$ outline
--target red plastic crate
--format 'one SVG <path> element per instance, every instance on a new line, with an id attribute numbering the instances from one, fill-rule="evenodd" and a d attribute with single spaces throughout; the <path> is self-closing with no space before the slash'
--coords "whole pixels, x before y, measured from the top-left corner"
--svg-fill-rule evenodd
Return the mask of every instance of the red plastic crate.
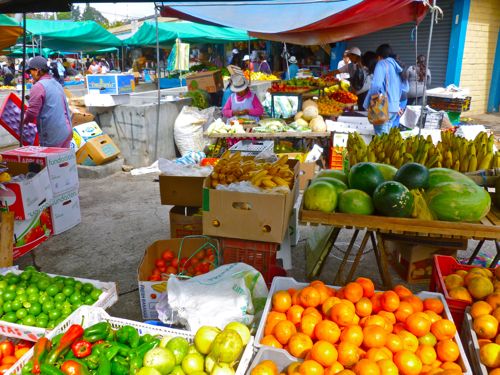
<path id="1" fill-rule="evenodd" d="M 274 276 L 286 276 L 286 272 L 276 264 L 276 255 L 278 250 L 279 244 L 275 243 L 244 240 L 225 238 L 219 238 L 222 254 L 223 264 L 227 264 L 241 262 L 250 265 L 259 271 L 263 276 L 267 284 L 270 285 Z"/>
<path id="2" fill-rule="evenodd" d="M 454 257 L 441 255 L 434 255 L 434 260 L 432 275 L 430 285 L 430 291 L 438 292 L 443 294 L 453 317 L 455 323 L 457 327 L 461 327 L 464 317 L 465 310 L 467 306 L 472 305 L 469 301 L 454 299 L 450 297 L 445 286 L 444 279 L 447 276 L 459 270 L 469 270 L 473 268 L 481 268 L 474 265 L 465 265 L 458 263 Z"/>

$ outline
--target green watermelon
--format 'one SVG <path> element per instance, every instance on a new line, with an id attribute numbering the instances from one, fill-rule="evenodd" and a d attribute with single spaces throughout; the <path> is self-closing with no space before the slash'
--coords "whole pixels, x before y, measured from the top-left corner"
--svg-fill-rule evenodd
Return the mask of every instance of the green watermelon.
<path id="1" fill-rule="evenodd" d="M 369 215 L 373 214 L 374 210 L 372 199 L 368 194 L 363 191 L 354 189 L 350 189 L 341 193 L 338 198 L 338 208 L 340 212 L 345 213 L 354 214 Z"/>
<path id="2" fill-rule="evenodd" d="M 373 200 L 376 210 L 384 216 L 397 217 L 410 217 L 412 213 L 414 202 L 413 196 L 409 190 L 401 183 L 394 181 L 388 181 L 379 185 L 373 193 Z"/>
<path id="3" fill-rule="evenodd" d="M 443 168 L 433 168 L 429 170 L 429 188 L 433 188 L 442 183 L 454 182 L 462 184 L 472 185 L 473 187 L 478 185 L 471 179 L 465 175 L 457 171 L 451 169 Z"/>
<path id="4" fill-rule="evenodd" d="M 478 222 L 489 212 L 491 203 L 491 197 L 487 191 L 475 184 L 452 182 L 444 182 L 426 191 L 426 198 L 429 208 L 439 220 L 451 221 Z"/>
<path id="5" fill-rule="evenodd" d="M 414 189 L 427 189 L 429 185 L 429 170 L 424 165 L 417 163 L 407 163 L 399 168 L 399 169 L 394 177 L 394 180 L 401 183 L 411 190 Z"/>
<path id="6" fill-rule="evenodd" d="M 395 175 L 398 169 L 391 165 L 379 163 L 371 163 L 374 164 L 377 168 L 382 174 L 386 182 L 387 181 L 393 180 Z"/>
<path id="7" fill-rule="evenodd" d="M 329 177 L 318 177 L 320 178 L 316 178 L 311 181 L 311 185 L 316 183 L 322 181 L 326 182 L 332 185 L 336 190 L 337 194 L 339 194 L 344 191 L 347 190 L 347 185 L 343 182 L 335 178 Z"/>
<path id="8" fill-rule="evenodd" d="M 325 177 L 329 177 L 337 179 L 341 181 L 345 184 L 349 183 L 348 182 L 347 176 L 343 171 L 339 170 L 330 169 L 328 170 L 323 170 L 318 173 L 316 177 L 316 178 Z"/>
<path id="9" fill-rule="evenodd" d="M 376 166 L 372 163 L 367 162 L 363 162 L 355 165 L 351 168 L 348 178 L 350 189 L 356 189 L 361 190 L 371 195 L 372 195 L 377 186 L 384 182 L 384 178 L 382 174 Z"/>
<path id="10" fill-rule="evenodd" d="M 316 183 L 309 186 L 304 193 L 304 208 L 307 210 L 319 211 L 328 212 L 333 212 L 337 205 L 337 194 L 336 190 L 330 183 L 321 181 Z"/>

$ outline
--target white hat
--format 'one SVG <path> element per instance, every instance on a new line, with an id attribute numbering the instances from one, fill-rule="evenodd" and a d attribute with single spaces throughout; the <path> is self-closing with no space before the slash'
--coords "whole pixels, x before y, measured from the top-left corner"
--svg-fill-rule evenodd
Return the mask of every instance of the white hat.
<path id="1" fill-rule="evenodd" d="M 233 75 L 231 78 L 231 85 L 230 87 L 231 91 L 236 93 L 239 92 L 244 91 L 248 86 L 248 82 L 246 78 L 242 75 L 240 74 L 236 74 L 238 75 Z"/>
<path id="2" fill-rule="evenodd" d="M 238 54 L 239 53 L 238 49 L 233 49 L 232 52 L 232 54 Z"/>
<path id="3" fill-rule="evenodd" d="M 242 61 L 246 61 L 250 60 L 250 59 L 249 55 L 246 55 L 244 56 Z"/>
<path id="4" fill-rule="evenodd" d="M 352 47 L 347 50 L 346 49 L 346 53 L 356 55 L 360 57 L 361 57 L 361 50 L 357 47 Z"/>
<path id="5" fill-rule="evenodd" d="M 288 61 L 290 62 L 288 63 L 297 63 L 297 60 L 295 56 L 291 56 Z"/>

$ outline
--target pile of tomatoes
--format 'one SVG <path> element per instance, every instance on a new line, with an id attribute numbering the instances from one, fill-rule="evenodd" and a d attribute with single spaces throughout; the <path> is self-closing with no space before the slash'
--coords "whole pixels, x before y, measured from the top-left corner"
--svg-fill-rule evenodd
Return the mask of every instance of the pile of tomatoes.
<path id="1" fill-rule="evenodd" d="M 460 360 L 460 350 L 454 339 L 457 331 L 454 323 L 443 316 L 444 304 L 437 298 L 421 299 L 401 284 L 389 291 L 375 293 L 373 281 L 361 277 L 337 290 L 329 287 L 319 280 L 300 290 L 291 289 L 276 292 L 272 297 L 272 309 L 266 317 L 264 333 L 261 344 L 287 350 L 292 356 L 305 361 L 292 363 L 287 369 L 278 370 L 293 375 L 298 373 L 302 375 L 365 374 L 397 374 L 408 375 L 445 373 L 450 374 L 462 374 L 462 367 L 456 362 Z M 275 369 L 269 361 L 252 370 L 252 375 L 275 375 Z"/>
<path id="2" fill-rule="evenodd" d="M 2 375 L 6 372 L 27 352 L 28 352 L 33 345 L 33 343 L 26 341 L 22 340 L 17 343 L 14 343 L 8 340 L 0 341 L 0 375 Z"/>
<path id="3" fill-rule="evenodd" d="M 345 104 L 349 104 L 356 103 L 358 99 L 358 98 L 355 94 L 348 91 L 340 90 L 331 94 L 332 99 L 333 99 L 338 102 Z"/>
<path id="4" fill-rule="evenodd" d="M 174 274 L 181 274 L 192 277 L 204 274 L 215 268 L 215 262 L 216 258 L 214 250 L 210 248 L 206 248 L 196 252 L 196 253 L 189 257 L 182 257 L 181 259 L 179 255 L 170 249 L 166 249 L 155 261 L 155 267 L 148 279 L 150 281 L 156 281 L 167 280 L 169 275 Z"/>

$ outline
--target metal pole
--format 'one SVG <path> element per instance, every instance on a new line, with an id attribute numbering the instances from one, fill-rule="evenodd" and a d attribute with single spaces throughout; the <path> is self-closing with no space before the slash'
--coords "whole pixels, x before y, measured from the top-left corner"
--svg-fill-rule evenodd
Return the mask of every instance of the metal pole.
<path id="1" fill-rule="evenodd" d="M 21 148 L 23 145 L 23 129 L 24 125 L 25 103 L 25 84 L 26 62 L 26 13 L 23 13 L 23 46 L 22 50 L 23 55 L 22 62 L 22 75 L 21 86 L 22 84 L 21 93 L 21 111 L 20 116 L 19 137 L 20 135 L 19 142 Z"/>
<path id="2" fill-rule="evenodd" d="M 155 5 L 155 15 L 156 37 L 156 61 L 157 65 L 156 69 L 157 79 L 157 109 L 156 128 L 155 135 L 154 160 L 158 160 L 158 139 L 159 133 L 160 111 L 161 90 L 160 87 L 160 57 L 159 36 L 158 13 L 158 9 Z"/>

